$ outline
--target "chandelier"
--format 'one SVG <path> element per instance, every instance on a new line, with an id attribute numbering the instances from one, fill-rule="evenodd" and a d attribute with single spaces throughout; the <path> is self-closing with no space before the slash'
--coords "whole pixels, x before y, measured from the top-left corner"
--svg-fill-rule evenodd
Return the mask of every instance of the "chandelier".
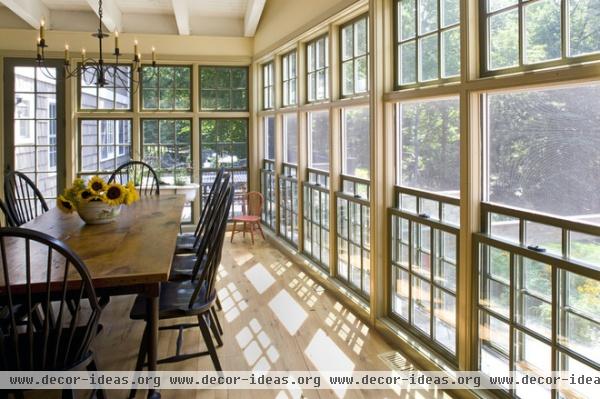
<path id="1" fill-rule="evenodd" d="M 115 31 L 113 56 L 115 60 L 115 64 L 106 64 L 104 57 L 104 45 L 103 40 L 111 36 L 103 31 L 103 15 L 102 0 L 98 0 L 99 28 L 92 36 L 98 39 L 99 51 L 99 56 L 97 60 L 86 56 L 86 50 L 82 48 L 80 60 L 75 62 L 71 60 L 68 43 L 65 45 L 64 56 L 64 64 L 65 78 L 82 77 L 82 83 L 99 87 L 104 87 L 114 81 L 112 85 L 129 88 L 135 92 L 139 86 L 139 78 L 129 72 L 130 65 L 119 65 L 119 57 L 122 55 L 119 48 L 119 33 Z M 45 37 L 45 23 L 42 19 L 37 40 L 37 53 L 36 62 L 41 68 L 43 74 L 50 79 L 57 78 L 48 69 L 46 65 L 45 50 L 48 46 Z M 132 64 L 133 70 L 139 72 L 141 68 L 141 55 L 138 51 L 138 43 L 136 39 L 134 43 Z M 152 46 L 152 65 L 153 73 L 156 73 L 156 50 Z"/>

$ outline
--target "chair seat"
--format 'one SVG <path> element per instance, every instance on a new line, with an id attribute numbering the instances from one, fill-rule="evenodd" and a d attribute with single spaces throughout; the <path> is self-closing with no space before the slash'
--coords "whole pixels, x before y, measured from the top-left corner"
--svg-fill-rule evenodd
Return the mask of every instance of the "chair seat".
<path id="1" fill-rule="evenodd" d="M 169 281 L 175 281 L 190 280 L 192 276 L 193 269 L 196 262 L 197 257 L 189 255 L 187 256 L 174 256 L 172 261 L 171 272 L 169 277 Z M 199 273 L 203 270 L 206 263 L 206 257 L 205 255 L 200 266 Z"/>
<path id="2" fill-rule="evenodd" d="M 247 215 L 243 215 L 241 216 L 237 216 L 232 218 L 233 221 L 238 222 L 258 222 L 260 221 L 260 217 L 258 216 Z"/>
<path id="3" fill-rule="evenodd" d="M 191 253 L 195 251 L 194 245 L 196 242 L 196 236 L 193 234 L 182 234 L 177 237 L 176 246 L 176 253 Z"/>
<path id="4" fill-rule="evenodd" d="M 59 361 L 56 368 L 53 367 L 53 355 L 56 348 L 54 344 L 47 344 L 46 351 L 48 357 L 46 361 L 46 367 L 42 367 L 42 357 L 36 354 L 44 353 L 44 342 L 46 338 L 43 331 L 38 331 L 33 333 L 33 354 L 34 365 L 30 365 L 29 338 L 28 333 L 22 333 L 18 335 L 18 350 L 20 363 L 19 370 L 45 371 L 50 370 L 52 371 L 71 370 L 85 364 L 87 360 L 91 360 L 91 351 L 83 356 L 73 353 L 69 353 L 69 359 L 63 363 L 64 357 L 68 347 L 72 351 L 76 348 L 81 348 L 83 342 L 86 338 L 86 326 L 75 327 L 72 341 L 69 344 L 69 340 L 71 333 L 71 329 L 67 328 L 63 329 L 60 341 L 58 345 L 57 357 Z M 9 339 L 5 339 L 5 345 L 7 365 L 3 365 L 0 357 L 0 370 L 15 370 L 17 366 L 17 358 L 15 348 L 13 341 Z M 95 334 L 99 334 L 102 328 L 99 324 Z"/>
<path id="5" fill-rule="evenodd" d="M 197 284 L 190 281 L 182 281 L 180 282 L 167 282 L 161 283 L 159 302 L 159 319 L 169 319 L 199 315 L 209 311 L 216 299 L 216 292 L 215 290 L 210 294 L 208 302 L 204 300 L 206 291 L 206 284 L 203 283 L 196 301 L 190 310 L 189 303 Z M 132 307 L 130 314 L 130 318 L 134 320 L 145 320 L 147 315 L 146 306 L 146 298 L 142 295 L 138 295 Z"/>

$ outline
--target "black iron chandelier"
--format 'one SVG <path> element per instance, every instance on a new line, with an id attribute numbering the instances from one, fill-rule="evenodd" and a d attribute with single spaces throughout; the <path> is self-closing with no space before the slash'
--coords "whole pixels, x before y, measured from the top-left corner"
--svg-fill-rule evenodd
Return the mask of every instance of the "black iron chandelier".
<path id="1" fill-rule="evenodd" d="M 75 77 L 77 78 L 81 76 L 85 85 L 94 85 L 98 87 L 104 87 L 111 82 L 121 87 L 130 88 L 130 90 L 137 91 L 139 84 L 139 78 L 136 78 L 136 74 L 129 74 L 130 65 L 119 65 L 119 57 L 122 55 L 119 48 L 119 39 L 118 32 L 115 31 L 113 56 L 115 60 L 114 64 L 106 64 L 104 57 L 104 45 L 103 40 L 111 36 L 103 31 L 103 15 L 102 0 L 98 0 L 98 6 L 99 26 L 97 31 L 91 35 L 99 40 L 99 57 L 97 60 L 86 56 L 86 50 L 82 48 L 80 61 L 72 62 L 68 44 L 65 45 L 64 58 L 64 64 L 65 78 L 69 79 Z M 49 71 L 46 65 L 45 50 L 48 46 L 45 37 L 45 24 L 42 19 L 37 42 L 37 55 L 36 59 L 38 66 L 40 66 L 43 74 L 50 79 L 55 79 L 54 74 Z M 134 56 L 132 60 L 133 70 L 139 72 L 141 68 L 141 53 L 138 52 L 138 43 L 135 39 L 133 51 Z M 157 64 L 155 48 L 152 46 L 152 62 L 151 66 L 155 69 Z"/>

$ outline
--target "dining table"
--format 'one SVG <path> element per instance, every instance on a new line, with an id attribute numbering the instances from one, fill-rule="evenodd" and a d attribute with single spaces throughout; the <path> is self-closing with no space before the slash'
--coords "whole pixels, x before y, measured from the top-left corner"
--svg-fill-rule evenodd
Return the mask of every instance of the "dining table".
<path id="1" fill-rule="evenodd" d="M 137 294 L 145 296 L 146 302 L 147 322 L 149 326 L 148 357 L 148 371 L 155 371 L 157 366 L 158 331 L 159 325 L 159 299 L 161 283 L 168 281 L 183 209 L 186 200 L 185 195 L 144 196 L 138 201 L 128 206 L 121 206 L 121 212 L 115 221 L 105 224 L 89 225 L 82 221 L 76 213 L 68 214 L 54 208 L 32 220 L 21 227 L 43 232 L 64 242 L 82 259 L 89 271 L 97 296 L 101 298 L 108 298 L 112 296 Z M 26 284 L 25 272 L 11 277 L 11 286 L 16 288 Z M 148 398 L 160 398 L 160 393 L 156 390 L 148 390 Z M 20 270 L 19 265 L 10 265 L 15 270 Z M 40 268 L 45 266 L 40 262 Z"/>

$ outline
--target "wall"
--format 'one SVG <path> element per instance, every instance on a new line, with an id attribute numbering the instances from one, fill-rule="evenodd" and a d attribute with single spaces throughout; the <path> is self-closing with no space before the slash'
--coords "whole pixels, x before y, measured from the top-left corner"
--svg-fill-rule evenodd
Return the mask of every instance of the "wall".
<path id="1" fill-rule="evenodd" d="M 254 56 L 260 56 L 278 46 L 290 40 L 295 36 L 333 16 L 359 0 L 268 0 L 260 20 L 259 26 L 255 36 L 254 51 Z"/>

